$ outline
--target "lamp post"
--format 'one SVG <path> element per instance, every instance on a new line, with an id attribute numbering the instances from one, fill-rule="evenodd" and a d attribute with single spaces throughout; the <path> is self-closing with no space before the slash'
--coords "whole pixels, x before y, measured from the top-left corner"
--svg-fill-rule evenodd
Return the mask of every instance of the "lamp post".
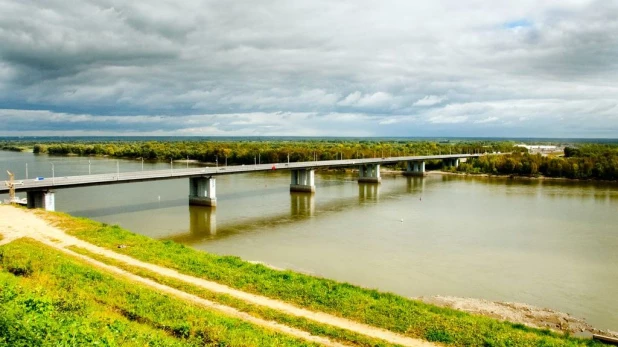
<path id="1" fill-rule="evenodd" d="M 53 161 L 52 163 L 50 163 L 52 167 L 52 184 L 56 183 L 55 182 L 55 169 Z"/>
<path id="2" fill-rule="evenodd" d="M 258 163 L 261 164 L 261 152 L 259 152 L 258 155 Z"/>
<path id="3" fill-rule="evenodd" d="M 25 164 L 26 169 L 25 174 L 27 180 L 28 178 L 28 163 Z"/>
<path id="4" fill-rule="evenodd" d="M 144 169 L 144 159 L 145 158 L 141 157 L 141 171 L 145 170 Z"/>
<path id="5" fill-rule="evenodd" d="M 116 180 L 120 179 L 119 178 L 119 162 L 117 159 L 117 173 Z"/>
<path id="6" fill-rule="evenodd" d="M 91 173 L 91 160 L 89 160 L 88 163 L 88 170 L 90 176 Z"/>
<path id="7" fill-rule="evenodd" d="M 215 155 L 216 167 L 218 167 L 218 157 L 219 156 Z"/>
<path id="8" fill-rule="evenodd" d="M 255 154 L 254 156 L 254 163 L 255 167 L 257 164 L 257 160 Z"/>
<path id="9" fill-rule="evenodd" d="M 170 175 L 173 176 L 173 160 L 174 159 L 170 158 Z"/>
<path id="10" fill-rule="evenodd" d="M 186 168 L 188 169 L 189 165 L 189 157 L 187 154 Z"/>
<path id="11" fill-rule="evenodd" d="M 226 153 L 225 158 L 225 165 L 227 168 L 227 159 L 228 157 Z"/>

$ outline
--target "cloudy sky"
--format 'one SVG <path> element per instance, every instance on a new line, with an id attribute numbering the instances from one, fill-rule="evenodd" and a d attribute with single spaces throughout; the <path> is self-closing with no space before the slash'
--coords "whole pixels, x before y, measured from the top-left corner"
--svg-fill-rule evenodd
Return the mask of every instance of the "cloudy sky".
<path id="1" fill-rule="evenodd" d="M 0 135 L 76 135 L 325 136 L 469 136 L 618 137 L 618 0 L 537 0 L 328 1 L 316 0 L 184 1 L 151 0 L 142 2 L 107 0 L 0 0 Z"/>

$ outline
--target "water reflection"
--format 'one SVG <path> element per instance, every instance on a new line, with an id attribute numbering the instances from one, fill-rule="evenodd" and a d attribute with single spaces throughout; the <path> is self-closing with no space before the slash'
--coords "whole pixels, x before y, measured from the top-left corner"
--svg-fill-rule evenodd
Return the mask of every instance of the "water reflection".
<path id="1" fill-rule="evenodd" d="M 190 239 L 202 239 L 209 236 L 213 236 L 217 234 L 216 212 L 216 208 L 205 206 L 189 206 L 190 226 Z"/>
<path id="2" fill-rule="evenodd" d="M 420 177 L 408 177 L 410 176 L 406 177 L 406 192 L 409 193 L 415 193 L 417 192 L 422 193 L 424 189 L 426 180 L 424 178 Z"/>
<path id="3" fill-rule="evenodd" d="M 168 200 L 135 204 L 127 204 L 104 207 L 99 207 L 88 209 L 70 211 L 72 215 L 81 216 L 89 218 L 98 218 L 121 214 L 141 212 L 182 206 L 187 204 L 187 198 L 179 198 L 181 199 Z"/>
<path id="4" fill-rule="evenodd" d="M 315 199 L 314 194 L 304 193 L 299 193 L 291 192 L 290 197 L 291 217 L 296 218 L 309 217 L 315 215 Z"/>
<path id="5" fill-rule="evenodd" d="M 358 195 L 359 202 L 363 202 L 370 201 L 375 202 L 379 201 L 380 184 L 374 183 L 362 183 L 358 182 L 358 191 L 359 197 Z"/>

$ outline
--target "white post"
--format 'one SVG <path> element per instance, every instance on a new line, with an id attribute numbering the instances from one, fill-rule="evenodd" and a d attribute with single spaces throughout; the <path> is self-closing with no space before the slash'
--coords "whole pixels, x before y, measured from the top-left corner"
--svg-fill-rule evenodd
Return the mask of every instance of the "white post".
<path id="1" fill-rule="evenodd" d="M 51 163 L 52 167 L 52 186 L 55 182 L 55 172 L 54 163 Z"/>
<path id="2" fill-rule="evenodd" d="M 25 164 L 26 168 L 26 174 L 25 175 L 27 180 L 28 178 L 28 163 Z"/>
<path id="3" fill-rule="evenodd" d="M 88 170 L 90 176 L 91 173 L 91 160 L 89 160 L 88 165 Z"/>

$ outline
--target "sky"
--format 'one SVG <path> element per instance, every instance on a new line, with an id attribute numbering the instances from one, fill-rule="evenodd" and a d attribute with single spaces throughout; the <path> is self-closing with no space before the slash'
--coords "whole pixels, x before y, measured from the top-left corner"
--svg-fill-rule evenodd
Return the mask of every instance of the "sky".
<path id="1" fill-rule="evenodd" d="M 328 136 L 547 137 L 618 138 L 618 0 L 516 0 L 349 1 L 297 0 L 176 1 L 56 0 L 0 0 L 0 136 L 94 136 L 98 135 L 193 136 Z"/>

